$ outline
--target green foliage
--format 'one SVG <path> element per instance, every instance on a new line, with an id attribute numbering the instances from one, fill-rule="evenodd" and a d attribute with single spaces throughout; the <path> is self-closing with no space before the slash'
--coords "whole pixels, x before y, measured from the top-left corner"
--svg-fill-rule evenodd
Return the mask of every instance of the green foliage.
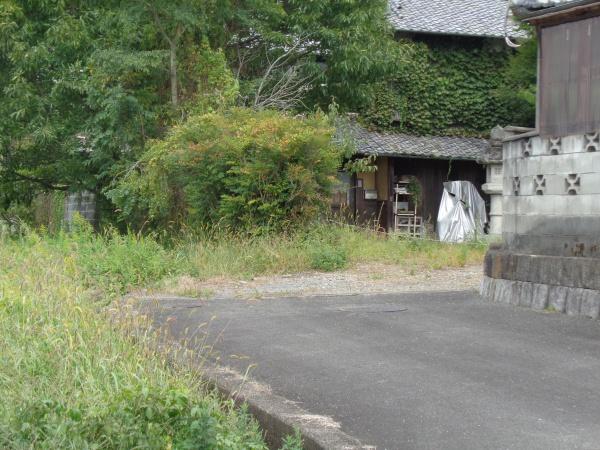
<path id="1" fill-rule="evenodd" d="M 415 204 L 419 205 L 422 197 L 422 192 L 421 185 L 417 177 L 413 176 L 409 176 L 409 182 L 407 187 L 407 191 L 412 195 L 412 200 Z"/>
<path id="2" fill-rule="evenodd" d="M 290 435 L 285 438 L 283 444 L 284 444 L 281 448 L 281 450 L 303 450 L 303 442 L 301 434 L 299 429 L 295 428 L 293 435 Z"/>
<path id="3" fill-rule="evenodd" d="M 367 100 L 368 86 L 395 71 L 399 62 L 397 51 L 398 47 L 394 45 L 393 34 L 387 18 L 388 0 L 293 0 L 282 2 L 228 0 L 221 2 L 219 10 L 227 15 L 231 30 L 236 31 L 229 36 L 229 41 L 220 40 L 222 46 L 226 48 L 229 61 L 242 80 L 243 97 L 251 98 L 268 65 L 281 55 L 285 48 L 301 43 L 279 68 L 279 77 L 290 67 L 297 67 L 308 82 L 302 99 L 305 106 L 311 110 L 316 104 L 324 110 L 334 97 L 345 110 L 355 111 Z"/>
<path id="4" fill-rule="evenodd" d="M 310 269 L 328 272 L 339 270 L 345 268 L 348 264 L 348 253 L 342 242 L 342 236 L 335 227 L 330 228 L 323 226 L 317 226 L 311 228 L 303 239 L 309 258 Z"/>
<path id="5" fill-rule="evenodd" d="M 80 264 L 85 259 L 103 258 L 104 246 L 115 245 L 103 238 L 85 235 L 63 236 L 58 238 L 29 234 L 18 240 L 4 240 L 0 246 L 0 311 L 0 333 L 4 342 L 0 366 L 0 448 L 99 448 L 122 449 L 138 448 L 155 449 L 266 449 L 257 425 L 244 410 L 236 410 L 231 401 L 223 402 L 200 385 L 197 374 L 169 362 L 165 355 L 156 351 L 157 345 L 152 335 L 138 332 L 135 341 L 127 338 L 140 324 L 116 320 L 124 317 L 119 311 L 108 317 L 90 297 L 91 290 L 84 289 L 80 280 L 89 279 L 91 288 L 102 288 L 93 282 L 96 275 Z M 118 255 L 123 265 L 129 260 L 126 253 Z"/>
<path id="6" fill-rule="evenodd" d="M 343 2 L 335 0 L 291 0 L 286 3 L 287 21 L 287 29 L 309 36 L 313 45 L 309 48 L 313 53 L 314 62 L 325 62 L 324 67 L 319 66 L 313 89 L 305 102 L 309 105 L 317 103 L 325 107 L 333 97 L 346 110 L 355 111 L 368 101 L 368 88 L 372 83 L 383 79 L 396 71 L 401 61 L 401 54 L 394 42 L 392 30 L 387 17 L 389 5 L 387 0 L 347 0 Z"/>
<path id="7" fill-rule="evenodd" d="M 184 71 L 189 78 L 188 83 L 190 87 L 182 94 L 186 100 L 184 107 L 188 115 L 195 115 L 218 111 L 235 105 L 239 95 L 239 84 L 230 70 L 224 53 L 220 50 L 214 51 L 209 48 L 208 44 L 205 40 L 199 48 L 191 51 L 186 55 Z"/>
<path id="8" fill-rule="evenodd" d="M 163 31 L 181 30 L 180 39 L 186 46 L 179 56 L 179 73 L 186 110 L 211 110 L 236 98 L 236 84 L 221 52 L 211 50 L 194 37 L 202 29 L 201 16 L 187 14 L 200 6 L 198 1 L 144 2 L 150 10 L 132 2 L 96 1 L 61 2 L 51 7 L 47 1 L 15 1 L 0 2 L 0 83 L 2 99 L 0 110 L 0 207 L 6 208 L 13 202 L 30 203 L 39 190 L 88 190 L 100 196 L 116 174 L 139 158 L 147 140 L 163 136 L 166 128 L 181 117 L 182 111 L 175 111 L 170 107 L 169 82 L 169 51 L 165 49 Z M 158 15 L 160 25 L 152 11 Z"/>
<path id="9" fill-rule="evenodd" d="M 330 272 L 342 269 L 346 267 L 348 262 L 346 253 L 344 249 L 330 245 L 322 245 L 311 250 L 311 268 L 317 270 L 328 272 Z"/>
<path id="10" fill-rule="evenodd" d="M 73 246 L 73 255 L 85 275 L 81 282 L 88 286 L 95 286 L 101 289 L 109 295 L 123 294 L 128 290 L 136 286 L 143 286 L 148 285 L 167 276 L 176 274 L 182 262 L 181 257 L 176 253 L 169 252 L 155 240 L 153 236 L 137 236 L 130 234 L 121 235 L 115 230 L 109 230 L 98 236 L 94 235 L 88 223 L 83 218 L 76 218 L 73 228 L 73 233 L 66 235 L 62 235 L 64 245 Z"/>
<path id="11" fill-rule="evenodd" d="M 72 448 L 85 448 L 100 441 L 105 448 L 126 449 L 130 448 L 161 449 L 167 448 L 184 449 L 265 449 L 256 425 L 244 414 L 236 414 L 228 404 L 219 409 L 219 403 L 213 398 L 198 400 L 188 390 L 141 387 L 136 386 L 124 388 L 100 408 L 85 403 L 75 406 L 49 399 L 26 406 L 16 419 L 21 431 L 7 438 L 17 444 L 35 443 L 41 448 L 49 448 L 61 441 L 67 441 Z"/>
<path id="12" fill-rule="evenodd" d="M 65 208 L 65 193 L 61 191 L 55 191 L 53 192 L 40 193 L 36 196 L 33 201 L 30 209 L 33 214 L 29 221 L 32 225 L 43 228 L 52 234 L 59 232 L 63 227 Z"/>
<path id="13" fill-rule="evenodd" d="M 535 126 L 536 103 L 537 81 L 537 64 L 538 52 L 537 39 L 534 37 L 522 43 L 513 55 L 511 55 L 505 74 L 505 83 L 498 89 L 498 94 L 506 104 L 509 109 L 515 113 L 514 118 L 514 124 L 533 127 Z"/>
<path id="14" fill-rule="evenodd" d="M 115 178 L 123 176 L 146 152 L 146 144 L 155 139 L 163 139 L 171 127 L 190 116 L 219 111 L 245 99 L 250 102 L 269 64 L 294 43 L 299 43 L 292 55 L 270 73 L 269 88 L 277 86 L 282 76 L 292 69 L 305 82 L 298 86 L 298 106 L 309 111 L 316 105 L 325 106 L 336 96 L 344 109 L 353 109 L 364 102 L 368 86 L 394 70 L 398 61 L 386 17 L 387 0 L 318 1 L 225 0 L 221 1 L 178 0 L 92 1 L 4 0 L 0 5 L 0 210 L 15 204 L 30 205 L 39 192 L 87 190 L 94 193 L 103 207 L 102 221 L 115 221 L 114 205 L 108 204 L 105 194 Z"/>
<path id="15" fill-rule="evenodd" d="M 376 155 L 371 155 L 364 157 L 356 157 L 347 161 L 344 165 L 344 170 L 345 170 L 351 173 L 369 173 L 377 171 L 377 166 L 375 165 Z"/>
<path id="16" fill-rule="evenodd" d="M 490 42 L 480 44 L 458 39 L 452 40 L 432 40 L 424 42 L 401 41 L 397 44 L 402 50 L 403 64 L 397 75 L 386 82 L 372 85 L 371 105 L 362 113 L 366 122 L 378 128 L 423 135 L 433 134 L 452 135 L 485 135 L 497 124 L 505 125 L 518 122 L 519 117 L 507 102 L 506 98 L 499 95 L 498 91 L 504 84 L 506 77 L 505 73 L 510 54 L 509 50 Z"/>
<path id="17" fill-rule="evenodd" d="M 319 214 L 326 205 L 340 160 L 340 151 L 332 142 L 332 130 L 326 117 L 320 114 L 304 118 L 292 117 L 272 111 L 260 112 L 240 108 L 222 113 L 214 113 L 192 117 L 185 123 L 173 129 L 165 140 L 155 142 L 141 160 L 119 183 L 109 195 L 131 222 L 150 220 L 154 225 L 185 224 L 195 227 L 202 225 L 219 225 L 226 228 L 247 230 L 257 226 L 278 229 L 305 224 Z"/>

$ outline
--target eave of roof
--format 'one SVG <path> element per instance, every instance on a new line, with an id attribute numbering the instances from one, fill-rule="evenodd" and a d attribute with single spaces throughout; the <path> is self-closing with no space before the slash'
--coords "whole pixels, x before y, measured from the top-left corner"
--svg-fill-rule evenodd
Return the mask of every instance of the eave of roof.
<path id="1" fill-rule="evenodd" d="M 571 1 L 567 1 L 563 3 L 552 6 L 539 8 L 540 9 L 526 9 L 524 8 L 520 9 L 520 13 L 517 13 L 517 17 L 524 22 L 536 21 L 560 14 L 568 11 L 580 8 L 586 8 L 595 4 L 600 6 L 600 2 L 597 0 L 575 0 Z"/>
<path id="2" fill-rule="evenodd" d="M 489 140 L 478 138 L 453 137 L 441 136 L 417 136 L 399 133 L 382 132 L 370 131 L 357 124 L 351 124 L 347 130 L 353 138 L 356 144 L 358 153 L 364 155 L 386 156 L 412 158 L 477 161 L 482 159 L 489 146 Z"/>

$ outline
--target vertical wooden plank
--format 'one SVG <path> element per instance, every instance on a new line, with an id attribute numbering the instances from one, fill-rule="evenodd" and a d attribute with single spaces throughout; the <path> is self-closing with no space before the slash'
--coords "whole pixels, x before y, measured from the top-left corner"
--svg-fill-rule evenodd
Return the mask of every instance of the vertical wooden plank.
<path id="1" fill-rule="evenodd" d="M 591 131 L 592 123 L 591 94 L 592 55 L 592 35 L 593 19 L 588 19 L 581 22 L 580 30 L 581 40 L 581 63 L 579 76 L 580 80 L 580 89 L 579 93 L 580 99 L 580 106 L 582 111 L 580 124 L 574 131 L 575 133 L 580 132 L 584 133 Z"/>
<path id="2" fill-rule="evenodd" d="M 542 61 L 544 57 L 542 53 L 542 45 L 540 45 L 542 38 L 542 30 L 539 26 L 535 28 L 538 38 L 538 48 L 537 71 L 537 75 L 536 79 L 539 87 L 541 85 L 542 75 Z M 535 126 L 536 130 L 540 130 L 540 111 L 542 98 L 540 94 L 540 89 L 538 88 L 535 95 Z"/>
<path id="3" fill-rule="evenodd" d="M 591 21 L 590 54 L 591 52 L 590 73 L 590 122 L 588 125 L 589 131 L 596 131 L 600 130 L 600 17 L 594 17 Z"/>
<path id="4" fill-rule="evenodd" d="M 387 230 L 390 231 L 394 228 L 394 217 L 393 208 L 394 194 L 393 187 L 394 179 L 395 175 L 394 162 L 396 158 L 388 158 L 387 171 L 388 179 L 387 205 L 386 209 L 387 225 Z"/>
<path id="5" fill-rule="evenodd" d="M 574 102 L 574 109 L 569 112 L 568 122 L 567 134 L 584 133 L 589 130 L 590 114 L 590 103 L 589 98 L 590 90 L 591 48 L 590 42 L 591 34 L 590 29 L 591 19 L 579 21 L 566 24 L 571 31 L 574 38 L 572 39 L 570 49 L 571 60 L 570 69 L 571 95 L 576 99 Z"/>
<path id="6" fill-rule="evenodd" d="M 542 28 L 542 37 L 541 41 L 542 61 L 541 78 L 539 87 L 541 99 L 540 108 L 540 133 L 544 135 L 560 135 L 560 127 L 564 117 L 568 116 L 569 104 L 569 49 L 571 37 L 568 28 L 562 25 L 552 27 Z"/>
<path id="7" fill-rule="evenodd" d="M 538 120 L 540 133 L 544 136 L 560 136 L 585 133 L 595 124 L 592 118 L 597 114 L 591 97 L 592 91 L 592 57 L 598 50 L 593 48 L 594 36 L 594 18 L 566 23 L 541 29 L 539 96 L 539 115 Z"/>

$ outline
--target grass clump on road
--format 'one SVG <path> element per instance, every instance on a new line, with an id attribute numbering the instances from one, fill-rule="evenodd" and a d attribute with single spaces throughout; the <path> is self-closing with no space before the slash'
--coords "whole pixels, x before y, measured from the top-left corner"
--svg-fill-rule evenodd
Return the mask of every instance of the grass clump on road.
<path id="1" fill-rule="evenodd" d="M 16 239 L 0 239 L 0 335 L 3 339 L 0 363 L 0 448 L 88 448 L 121 449 L 139 448 L 156 449 L 266 449 L 256 422 L 246 414 L 202 388 L 195 374 L 184 369 L 174 369 L 168 365 L 165 356 L 155 352 L 149 335 L 136 336 L 136 343 L 127 338 L 122 325 L 109 318 L 102 303 L 93 301 L 99 291 L 109 296 L 123 292 L 127 287 L 169 274 L 178 258 L 151 239 L 141 240 L 131 236 L 94 237 L 86 232 L 52 238 L 32 234 Z"/>

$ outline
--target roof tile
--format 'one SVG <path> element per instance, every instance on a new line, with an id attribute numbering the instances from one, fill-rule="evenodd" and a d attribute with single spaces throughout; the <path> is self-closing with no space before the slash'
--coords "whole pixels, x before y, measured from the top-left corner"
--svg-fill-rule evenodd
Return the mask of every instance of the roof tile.
<path id="1" fill-rule="evenodd" d="M 389 133 L 370 131 L 357 124 L 352 124 L 348 129 L 357 146 L 358 153 L 365 155 L 392 156 L 400 156 L 418 158 L 467 160 L 481 160 L 490 143 L 486 139 L 439 136 L 416 136 L 399 133 Z"/>
<path id="2" fill-rule="evenodd" d="M 489 37 L 496 37 L 501 38 L 505 36 L 505 26 L 508 4 L 508 0 L 389 0 L 389 19 L 393 27 L 399 31 L 403 31 L 455 35 Z M 518 28 L 515 22 L 510 19 L 507 25 L 509 37 L 523 37 L 527 34 Z"/>

